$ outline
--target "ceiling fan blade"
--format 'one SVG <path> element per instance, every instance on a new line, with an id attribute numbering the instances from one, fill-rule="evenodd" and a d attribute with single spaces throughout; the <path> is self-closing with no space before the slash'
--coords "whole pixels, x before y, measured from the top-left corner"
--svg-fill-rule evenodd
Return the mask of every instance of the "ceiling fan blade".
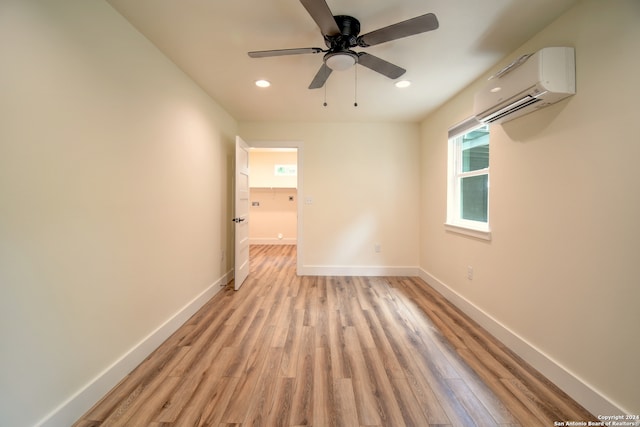
<path id="1" fill-rule="evenodd" d="M 316 23 L 320 29 L 323 35 L 335 35 L 340 34 L 340 30 L 331 11 L 328 6 L 325 0 L 300 0 L 300 1 Z"/>
<path id="2" fill-rule="evenodd" d="M 363 47 L 371 46 L 401 38 L 437 29 L 439 25 L 437 18 L 432 12 L 424 15 L 420 16 L 404 21 L 379 29 L 363 35 L 358 38 L 359 45 Z"/>
<path id="3" fill-rule="evenodd" d="M 280 56 L 290 55 L 305 54 L 312 54 L 319 53 L 323 51 L 321 48 L 311 47 L 313 48 L 304 48 L 284 49 L 274 50 L 256 51 L 248 52 L 248 55 L 252 58 L 258 58 Z"/>
<path id="4" fill-rule="evenodd" d="M 331 68 L 330 68 L 323 63 L 313 80 L 309 86 L 309 89 L 317 89 L 323 87 L 328 78 L 332 72 Z"/>
<path id="5" fill-rule="evenodd" d="M 358 63 L 372 70 L 384 75 L 389 78 L 394 79 L 398 78 L 406 72 L 406 70 L 400 67 L 382 59 L 370 54 L 361 51 L 358 55 Z"/>

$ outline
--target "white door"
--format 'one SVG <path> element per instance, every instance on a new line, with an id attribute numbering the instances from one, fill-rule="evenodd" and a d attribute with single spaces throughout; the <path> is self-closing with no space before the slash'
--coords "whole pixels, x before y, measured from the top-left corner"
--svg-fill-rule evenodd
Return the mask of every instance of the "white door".
<path id="1" fill-rule="evenodd" d="M 235 244 L 234 289 L 238 290 L 249 274 L 249 166 L 249 147 L 238 135 L 236 138 L 236 151 L 235 155 L 236 159 L 235 178 L 235 216 L 233 220 L 235 224 Z"/>

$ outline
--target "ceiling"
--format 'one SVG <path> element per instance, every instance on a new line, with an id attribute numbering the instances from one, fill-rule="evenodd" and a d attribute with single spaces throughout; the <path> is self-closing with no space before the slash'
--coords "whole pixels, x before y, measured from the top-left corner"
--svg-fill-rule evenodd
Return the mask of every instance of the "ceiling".
<path id="1" fill-rule="evenodd" d="M 332 73 L 324 88 L 311 90 L 308 86 L 322 64 L 322 54 L 313 54 L 249 59 L 248 51 L 326 46 L 317 25 L 298 0 L 106 0 L 238 121 L 295 121 L 318 122 L 418 121 L 489 69 L 498 61 L 518 47 L 574 4 L 573 0 L 325 0 L 334 15 L 352 15 L 361 22 L 361 34 L 430 12 L 436 14 L 440 27 L 436 30 L 366 48 L 356 48 L 405 68 L 408 72 L 398 80 L 409 79 L 413 85 L 404 89 L 395 88 L 393 80 L 362 66 Z M 264 90 L 253 84 L 258 79 L 267 79 L 273 84 Z"/>

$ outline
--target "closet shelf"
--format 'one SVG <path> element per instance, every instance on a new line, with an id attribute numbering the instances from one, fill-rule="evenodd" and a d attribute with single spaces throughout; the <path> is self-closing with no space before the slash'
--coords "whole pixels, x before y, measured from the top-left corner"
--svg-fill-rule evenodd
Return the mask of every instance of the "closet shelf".
<path id="1" fill-rule="evenodd" d="M 297 187 L 270 187 L 256 186 L 254 187 L 250 187 L 250 189 L 265 190 L 297 190 Z"/>

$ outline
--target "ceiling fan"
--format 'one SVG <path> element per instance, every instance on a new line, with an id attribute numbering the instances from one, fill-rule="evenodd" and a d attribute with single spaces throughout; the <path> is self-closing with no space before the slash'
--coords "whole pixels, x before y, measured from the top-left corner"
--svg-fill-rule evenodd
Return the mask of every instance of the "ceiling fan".
<path id="1" fill-rule="evenodd" d="M 344 15 L 333 15 L 325 0 L 299 0 L 321 30 L 327 49 L 316 47 L 257 51 L 247 52 L 251 58 L 259 58 L 289 55 L 324 53 L 323 63 L 310 85 L 308 89 L 316 89 L 324 86 L 332 71 L 345 70 L 356 64 L 362 65 L 391 79 L 395 79 L 404 74 L 406 70 L 396 65 L 368 53 L 352 51 L 353 47 L 367 47 L 437 29 L 439 25 L 437 18 L 432 12 L 382 28 L 360 36 L 360 23 L 355 17 Z"/>

